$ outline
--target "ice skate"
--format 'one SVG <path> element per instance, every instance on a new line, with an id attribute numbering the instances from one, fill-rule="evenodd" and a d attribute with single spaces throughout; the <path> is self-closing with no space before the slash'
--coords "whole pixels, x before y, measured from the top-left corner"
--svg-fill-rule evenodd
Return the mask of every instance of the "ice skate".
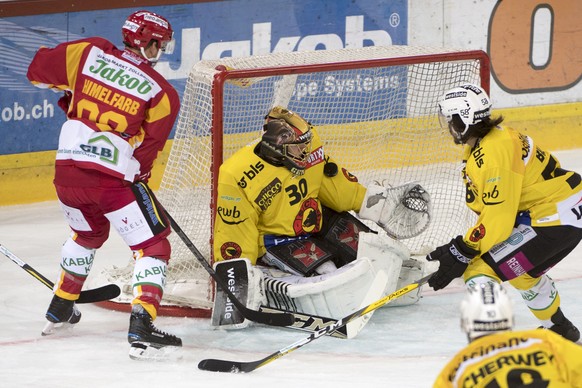
<path id="1" fill-rule="evenodd" d="M 181 347 L 182 343 L 181 339 L 176 336 L 164 332 L 156 328 L 153 324 L 152 319 L 148 312 L 139 305 L 133 307 L 130 319 L 130 324 L 128 334 L 128 341 L 130 344 L 129 358 L 136 360 L 162 360 L 168 358 L 169 355 Z"/>
<path id="2" fill-rule="evenodd" d="M 44 336 L 53 334 L 58 330 L 72 327 L 72 326 L 80 321 L 81 317 L 81 312 L 77 309 L 74 301 L 67 300 L 55 295 L 54 295 L 45 316 L 48 321 L 43 329 L 41 334 Z"/>
<path id="3" fill-rule="evenodd" d="M 565 317 L 560 308 L 559 308 L 555 314 L 551 317 L 551 321 L 555 324 L 548 329 L 551 330 L 565 338 L 573 342 L 578 342 L 580 339 L 580 333 L 579 329 L 575 327 L 573 323 Z"/>

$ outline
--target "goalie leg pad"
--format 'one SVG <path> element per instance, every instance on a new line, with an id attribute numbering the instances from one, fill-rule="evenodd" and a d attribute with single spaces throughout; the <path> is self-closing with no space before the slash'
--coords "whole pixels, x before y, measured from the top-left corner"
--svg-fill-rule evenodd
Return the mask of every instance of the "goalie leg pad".
<path id="1" fill-rule="evenodd" d="M 384 273 L 375 270 L 371 261 L 367 257 L 348 264 L 331 273 L 309 277 L 298 276 L 268 267 L 260 267 L 265 275 L 265 290 L 267 298 L 267 305 L 274 308 L 339 319 L 380 298 L 386 287 L 386 278 Z"/>
<path id="2" fill-rule="evenodd" d="M 364 233 L 360 233 L 358 255 L 359 258 L 365 257 L 370 258 L 376 271 L 384 271 L 388 277 L 386 288 L 383 296 L 387 295 L 416 281 L 424 276 L 425 268 L 425 260 L 420 257 L 411 257 L 409 249 L 401 242 L 383 234 Z M 420 287 L 415 290 L 401 297 L 386 305 L 390 307 L 411 305 L 419 301 L 423 287 Z"/>
<path id="3" fill-rule="evenodd" d="M 249 309 L 256 310 L 265 300 L 263 285 L 263 275 L 262 271 L 252 265 L 248 259 L 244 258 L 216 262 L 214 266 L 216 274 L 236 297 L 243 304 Z M 224 329 L 241 329 L 247 327 L 250 323 L 238 310 L 231 301 L 227 293 L 219 286 L 217 286 L 213 309 L 211 319 L 211 326 L 218 327 Z"/>
<path id="4" fill-rule="evenodd" d="M 369 259 L 372 263 L 374 272 L 384 271 L 387 277 L 387 282 L 383 297 L 393 292 L 397 289 L 399 276 L 403 262 L 409 259 L 410 253 L 407 247 L 400 242 L 384 234 L 367 233 L 361 232 L 359 237 L 358 260 L 365 258 Z"/>
<path id="5" fill-rule="evenodd" d="M 396 289 L 402 288 L 421 279 L 425 274 L 425 261 L 424 257 L 411 257 L 403 262 L 400 272 Z M 404 295 L 385 306 L 389 307 L 406 306 L 414 304 L 418 302 L 422 295 L 422 291 L 423 287 L 418 287 L 417 289 Z"/>

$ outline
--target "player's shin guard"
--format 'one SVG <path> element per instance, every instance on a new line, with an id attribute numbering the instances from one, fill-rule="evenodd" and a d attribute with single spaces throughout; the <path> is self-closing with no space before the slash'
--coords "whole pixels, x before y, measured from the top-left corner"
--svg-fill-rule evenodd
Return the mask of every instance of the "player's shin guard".
<path id="1" fill-rule="evenodd" d="M 147 256 L 136 259 L 132 281 L 133 294 L 134 298 L 132 305 L 141 304 L 150 315 L 155 320 L 157 316 L 157 310 L 162 298 L 165 281 L 167 265 L 166 261 L 151 257 Z"/>
<path id="2" fill-rule="evenodd" d="M 548 275 L 542 275 L 535 284 L 527 289 L 518 289 L 524 301 L 534 316 L 536 316 L 545 327 L 551 327 L 551 317 L 558 311 L 560 304 L 560 297 L 553 281 Z M 514 280 L 511 284 L 515 284 Z"/>
<path id="3" fill-rule="evenodd" d="M 62 250 L 61 270 L 59 276 L 58 287 L 55 291 L 55 294 L 62 298 L 69 300 L 77 300 L 84 283 L 91 270 L 95 253 L 95 249 L 88 249 L 76 243 L 71 236 L 63 245 Z"/>
<path id="4" fill-rule="evenodd" d="M 531 312 L 540 320 L 542 328 L 549 329 L 569 340 L 576 342 L 580 339 L 580 333 L 573 323 L 565 317 L 560 307 L 560 297 L 553 281 L 548 275 L 542 275 L 536 285 L 527 290 L 520 290 L 521 295 Z"/>

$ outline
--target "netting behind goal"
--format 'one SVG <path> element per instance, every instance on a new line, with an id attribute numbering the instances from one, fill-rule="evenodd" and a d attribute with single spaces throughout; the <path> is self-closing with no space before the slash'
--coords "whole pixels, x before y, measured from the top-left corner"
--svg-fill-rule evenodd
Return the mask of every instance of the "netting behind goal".
<path id="1" fill-rule="evenodd" d="M 472 82 L 489 88 L 489 62 L 485 52 L 409 46 L 391 46 L 353 49 L 283 53 L 245 58 L 230 58 L 196 63 L 189 75 L 171 151 L 158 194 L 160 200 L 208 261 L 212 262 L 211 243 L 217 174 L 220 164 L 241 147 L 259 139 L 265 114 L 275 105 L 283 105 L 303 116 L 318 128 L 325 150 L 366 185 L 374 180 L 395 186 L 410 181 L 418 181 L 432 195 L 433 215 L 430 227 L 419 236 L 403 241 L 414 253 L 423 254 L 466 230 L 472 219 L 464 203 L 464 189 L 461 179 L 461 147 L 454 145 L 450 135 L 438 126 L 437 101 L 445 91 L 463 82 Z M 203 315 L 211 309 L 213 290 L 211 278 L 174 232 L 171 237 L 173 256 L 169 267 L 163 306 L 172 306 L 160 313 L 173 315 Z M 126 268 L 105 270 L 105 277 L 122 285 L 127 301 L 131 300 L 131 264 Z"/>

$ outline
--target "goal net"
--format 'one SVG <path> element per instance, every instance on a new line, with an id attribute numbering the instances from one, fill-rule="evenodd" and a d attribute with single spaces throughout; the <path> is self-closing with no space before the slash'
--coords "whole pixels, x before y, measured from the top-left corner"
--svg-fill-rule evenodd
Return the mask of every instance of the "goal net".
<path id="1" fill-rule="evenodd" d="M 324 144 L 324 150 L 366 185 L 376 180 L 394 186 L 417 180 L 430 194 L 434 204 L 431 225 L 419 236 L 402 241 L 416 254 L 424 254 L 458 234 L 464 233 L 473 220 L 464 203 L 465 195 L 461 177 L 461 147 L 454 145 L 450 136 L 438 123 L 437 101 L 445 91 L 466 81 L 489 88 L 489 61 L 484 51 L 465 51 L 441 48 L 403 46 L 375 47 L 283 53 L 251 57 L 201 61 L 194 65 L 187 81 L 176 131 L 158 195 L 160 200 L 208 262 L 212 263 L 211 244 L 218 168 L 223 161 L 243 146 L 259 140 L 265 115 L 274 105 L 282 105 L 296 112 L 316 126 Z M 161 315 L 208 316 L 213 300 L 213 282 L 204 268 L 176 234 L 171 234 L 173 257 L 169 265 Z M 117 302 L 131 302 L 131 276 L 133 269 L 131 262 L 127 267 L 106 269 L 101 275 L 122 287 L 123 293 Z"/>

